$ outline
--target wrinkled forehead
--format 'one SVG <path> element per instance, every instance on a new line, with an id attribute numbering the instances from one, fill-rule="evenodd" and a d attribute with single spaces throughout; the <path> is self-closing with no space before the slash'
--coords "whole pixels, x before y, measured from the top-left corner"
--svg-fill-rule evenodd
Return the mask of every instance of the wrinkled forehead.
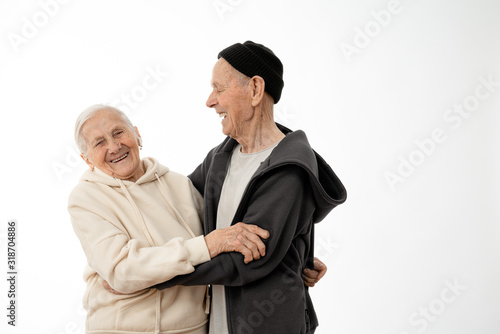
<path id="1" fill-rule="evenodd" d="M 112 109 L 102 109 L 95 112 L 82 126 L 82 133 L 85 139 L 92 139 L 93 136 L 97 136 L 105 132 L 111 132 L 119 128 L 129 128 L 128 124 L 125 121 L 121 115 L 116 111 Z"/>
<path id="2" fill-rule="evenodd" d="M 213 68 L 211 84 L 218 83 L 222 83 L 226 84 L 230 82 L 239 72 L 234 68 L 223 58 L 219 58 L 219 59 L 215 64 Z"/>

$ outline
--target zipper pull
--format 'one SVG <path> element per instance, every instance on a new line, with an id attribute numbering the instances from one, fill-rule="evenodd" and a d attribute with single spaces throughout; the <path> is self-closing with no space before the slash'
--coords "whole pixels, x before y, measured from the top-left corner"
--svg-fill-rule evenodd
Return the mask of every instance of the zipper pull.
<path id="1" fill-rule="evenodd" d="M 210 311 L 210 307 L 211 299 L 209 292 L 209 287 L 208 285 L 206 289 L 205 304 L 205 314 L 207 314 L 208 315 Z"/>

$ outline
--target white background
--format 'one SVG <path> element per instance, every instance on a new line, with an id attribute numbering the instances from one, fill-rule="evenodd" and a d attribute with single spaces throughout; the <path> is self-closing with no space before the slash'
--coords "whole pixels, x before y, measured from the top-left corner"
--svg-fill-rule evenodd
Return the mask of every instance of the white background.
<path id="1" fill-rule="evenodd" d="M 252 40 L 270 47 L 284 62 L 284 92 L 275 109 L 276 119 L 291 128 L 305 130 L 313 147 L 328 161 L 348 189 L 348 200 L 317 226 L 316 253 L 329 267 L 326 277 L 311 291 L 320 322 L 318 334 L 500 333 L 499 125 L 500 89 L 500 2 L 493 0 L 403 0 L 391 4 L 388 0 L 366 1 L 315 0 L 307 1 L 222 0 L 174 1 L 13 1 L 0 1 L 0 110 L 1 141 L 0 266 L 6 277 L 6 229 L 9 218 L 18 220 L 18 293 L 17 328 L 7 326 L 7 279 L 0 283 L 1 333 L 83 333 L 84 317 L 80 302 L 84 287 L 82 276 L 85 259 L 66 212 L 67 196 L 86 167 L 79 158 L 72 138 L 75 119 L 84 108 L 95 103 L 123 103 L 125 94 L 135 99 L 128 113 L 141 132 L 144 142 L 143 156 L 153 156 L 174 170 L 188 175 L 223 137 L 217 115 L 205 106 L 211 73 L 218 51 L 234 43 Z M 460 115 L 452 110 L 466 103 L 469 110 Z M 150 71 L 160 71 L 155 82 L 148 76 Z M 440 143 L 429 143 L 436 130 Z M 149 90 L 141 86 L 148 79 Z M 494 82 L 487 87 L 482 82 Z"/>

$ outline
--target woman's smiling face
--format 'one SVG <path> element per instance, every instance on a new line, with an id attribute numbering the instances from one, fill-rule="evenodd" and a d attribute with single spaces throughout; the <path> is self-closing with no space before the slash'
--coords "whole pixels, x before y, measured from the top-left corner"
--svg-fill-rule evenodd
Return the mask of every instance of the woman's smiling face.
<path id="1" fill-rule="evenodd" d="M 105 173 L 119 179 L 135 181 L 145 173 L 141 168 L 138 141 L 140 137 L 137 128 L 131 129 L 123 119 L 119 113 L 110 109 L 104 109 L 98 111 L 84 123 L 82 130 L 83 137 L 85 141 L 87 149 L 87 156 L 82 156 L 90 167 L 94 166 Z"/>

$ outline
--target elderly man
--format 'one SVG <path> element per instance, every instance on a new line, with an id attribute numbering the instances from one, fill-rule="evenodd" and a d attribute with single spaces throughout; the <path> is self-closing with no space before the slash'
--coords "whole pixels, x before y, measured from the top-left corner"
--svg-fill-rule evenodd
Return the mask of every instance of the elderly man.
<path id="1" fill-rule="evenodd" d="M 313 333 L 318 323 L 308 289 L 303 283 L 301 275 L 304 268 L 313 268 L 314 224 L 322 220 L 335 206 L 344 202 L 346 198 L 345 188 L 329 166 L 310 146 L 303 131 L 292 131 L 274 122 L 273 105 L 279 101 L 284 84 L 282 63 L 268 47 L 249 41 L 230 46 L 220 52 L 212 74 L 212 91 L 207 101 L 207 106 L 214 109 L 222 119 L 222 129 L 227 138 L 219 145 L 210 151 L 204 161 L 189 177 L 204 197 L 204 233 L 240 222 L 258 225 L 271 233 L 266 241 L 266 254 L 259 260 L 244 265 L 238 253 L 222 254 L 208 262 L 197 266 L 194 273 L 177 277 L 156 287 L 161 289 L 177 285 L 195 285 L 212 284 L 212 300 L 210 322 L 210 334 L 237 333 Z"/>

